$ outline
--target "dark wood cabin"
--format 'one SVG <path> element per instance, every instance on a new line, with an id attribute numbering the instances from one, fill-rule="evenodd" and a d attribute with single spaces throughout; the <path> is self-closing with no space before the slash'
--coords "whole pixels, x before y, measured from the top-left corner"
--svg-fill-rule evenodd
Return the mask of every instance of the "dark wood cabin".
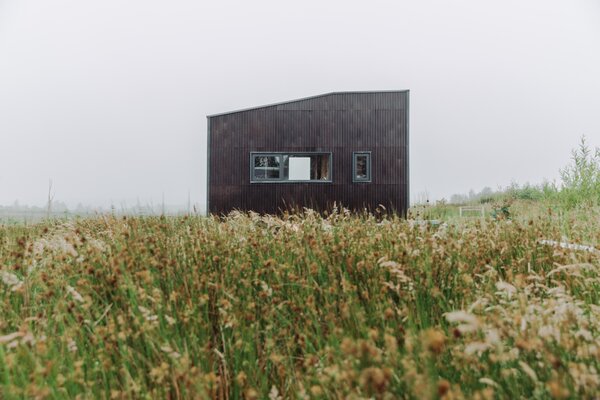
<path id="1" fill-rule="evenodd" d="M 403 91 L 346 92 L 332 93 L 259 107 L 208 116 L 208 209 L 210 213 L 226 213 L 234 209 L 251 210 L 262 213 L 276 213 L 290 208 L 307 207 L 321 211 L 329 209 L 335 204 L 354 210 L 373 210 L 382 205 L 388 210 L 405 214 L 409 204 L 409 90 Z"/>

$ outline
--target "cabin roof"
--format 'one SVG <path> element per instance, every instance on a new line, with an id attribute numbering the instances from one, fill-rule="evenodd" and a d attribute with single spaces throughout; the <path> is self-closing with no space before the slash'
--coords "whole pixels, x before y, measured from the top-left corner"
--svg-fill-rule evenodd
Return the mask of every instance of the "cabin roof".
<path id="1" fill-rule="evenodd" d="M 265 108 L 290 104 L 330 96 L 336 95 L 351 94 L 367 94 L 390 93 L 405 93 L 410 91 L 408 90 L 385 90 L 383 91 L 345 91 L 331 92 L 318 95 L 301 98 L 280 102 L 265 105 L 257 106 L 225 112 L 208 115 L 207 118 L 209 118 L 250 111 Z"/>

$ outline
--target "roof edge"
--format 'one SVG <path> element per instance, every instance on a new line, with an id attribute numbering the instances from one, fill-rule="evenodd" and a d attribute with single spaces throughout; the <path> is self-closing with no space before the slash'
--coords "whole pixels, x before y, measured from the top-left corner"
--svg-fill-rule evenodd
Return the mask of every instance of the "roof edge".
<path id="1" fill-rule="evenodd" d="M 270 107 L 283 105 L 297 102 L 315 99 L 321 97 L 342 94 L 364 94 L 387 93 L 407 93 L 411 91 L 407 89 L 402 90 L 386 90 L 364 91 L 344 91 L 330 92 L 318 95 L 311 96 L 280 102 L 246 108 L 226 112 L 207 115 L 207 118 L 222 116 L 232 114 L 249 111 Z"/>

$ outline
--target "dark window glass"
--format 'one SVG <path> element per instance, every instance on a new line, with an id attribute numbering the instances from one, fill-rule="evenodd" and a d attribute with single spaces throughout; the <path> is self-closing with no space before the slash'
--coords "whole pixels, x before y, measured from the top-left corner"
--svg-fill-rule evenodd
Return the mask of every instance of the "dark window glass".
<path id="1" fill-rule="evenodd" d="M 353 181 L 356 182 L 371 182 L 371 154 L 368 152 L 355 152 L 353 158 L 354 165 L 353 166 L 353 174 L 354 172 Z"/>
<path id="2" fill-rule="evenodd" d="M 280 179 L 280 156 L 262 155 L 254 156 L 254 178 L 258 180 L 276 179 Z"/>
<path id="3" fill-rule="evenodd" d="M 368 171 L 367 166 L 367 156 L 365 155 L 358 155 L 356 159 L 356 179 L 367 179 L 368 175 L 367 176 Z"/>

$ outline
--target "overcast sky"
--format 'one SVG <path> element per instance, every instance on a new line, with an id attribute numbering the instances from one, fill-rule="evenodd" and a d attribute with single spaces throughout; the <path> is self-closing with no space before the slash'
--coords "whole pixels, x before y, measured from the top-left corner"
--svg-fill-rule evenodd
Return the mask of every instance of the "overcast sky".
<path id="1" fill-rule="evenodd" d="M 54 181 L 55 197 L 73 207 L 80 203 L 99 206 L 161 203 L 186 205 L 189 191 L 193 203 L 206 204 L 206 115 L 334 91 L 410 89 L 411 103 L 410 129 L 411 193 L 413 200 L 427 191 L 433 200 L 484 187 L 557 179 L 559 168 L 569 162 L 570 150 L 585 133 L 592 145 L 600 146 L 600 0 L 512 0 L 314 1 L 54 0 L 0 0 L 0 205 L 15 202 L 44 205 L 50 178 Z"/>

